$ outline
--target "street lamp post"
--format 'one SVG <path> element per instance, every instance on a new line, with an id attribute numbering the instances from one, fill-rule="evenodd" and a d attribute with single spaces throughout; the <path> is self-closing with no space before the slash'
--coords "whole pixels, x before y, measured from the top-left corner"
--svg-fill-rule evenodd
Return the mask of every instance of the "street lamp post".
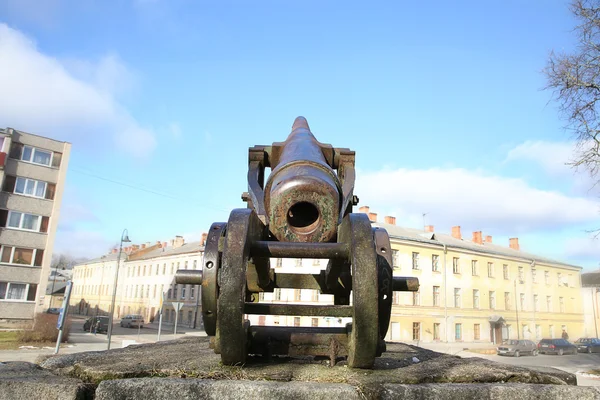
<path id="1" fill-rule="evenodd" d="M 115 309 L 115 305 L 117 289 L 118 276 L 121 258 L 122 251 L 122 247 L 123 243 L 132 242 L 128 237 L 128 232 L 125 228 L 121 236 L 119 252 L 117 260 L 116 269 L 114 278 L 114 282 L 112 298 L 109 317 L 109 323 L 107 335 L 108 343 L 108 350 L 110 350 L 112 334 L 114 313 Z"/>

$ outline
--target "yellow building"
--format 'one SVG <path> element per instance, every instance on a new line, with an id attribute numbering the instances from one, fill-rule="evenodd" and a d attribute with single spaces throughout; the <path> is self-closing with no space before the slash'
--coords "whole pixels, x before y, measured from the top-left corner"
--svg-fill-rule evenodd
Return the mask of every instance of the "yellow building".
<path id="1" fill-rule="evenodd" d="M 172 305 L 175 302 L 184 302 L 183 307 L 179 312 L 178 323 L 188 326 L 201 325 L 200 307 L 198 285 L 176 285 L 174 278 L 177 269 L 199 269 L 201 265 L 204 247 L 202 242 L 185 243 L 182 236 L 178 236 L 168 244 L 159 242 L 154 245 L 127 246 L 122 253 L 117 284 L 117 291 L 114 317 L 115 321 L 127 314 L 141 314 L 147 323 L 156 320 L 162 303 L 163 309 L 163 323 L 175 323 L 175 310 Z M 70 301 L 71 311 L 76 314 L 85 315 L 109 315 L 117 266 L 118 249 L 114 249 L 111 253 L 75 266 L 73 273 L 73 290 Z"/>
<path id="2" fill-rule="evenodd" d="M 385 217 L 386 223 L 378 223 L 376 214 L 368 213 L 375 226 L 385 228 L 389 234 L 393 251 L 393 267 L 395 276 L 419 277 L 420 287 L 418 292 L 395 292 L 390 329 L 386 339 L 407 342 L 500 342 L 504 340 L 518 338 L 536 340 L 549 337 L 561 337 L 564 329 L 572 340 L 585 334 L 580 277 L 581 268 L 521 251 L 517 238 L 510 239 L 509 247 L 494 244 L 491 236 L 483 237 L 481 232 L 473 232 L 471 240 L 464 239 L 459 226 L 453 227 L 451 235 L 435 232 L 434 226 L 427 226 L 424 231 L 396 226 L 394 217 Z M 360 208 L 367 213 L 369 208 Z"/>

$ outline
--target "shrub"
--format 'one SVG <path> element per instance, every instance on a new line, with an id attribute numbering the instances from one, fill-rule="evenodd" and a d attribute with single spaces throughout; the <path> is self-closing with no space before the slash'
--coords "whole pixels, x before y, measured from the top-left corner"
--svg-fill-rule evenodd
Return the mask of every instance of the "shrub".
<path id="1" fill-rule="evenodd" d="M 58 319 L 58 315 L 54 314 L 38 313 L 34 318 L 33 328 L 30 330 L 24 330 L 19 332 L 18 335 L 17 340 L 22 343 L 31 342 L 56 342 L 59 331 L 56 327 Z M 71 321 L 68 316 L 63 329 L 62 341 L 66 342 L 68 338 L 71 325 Z"/>

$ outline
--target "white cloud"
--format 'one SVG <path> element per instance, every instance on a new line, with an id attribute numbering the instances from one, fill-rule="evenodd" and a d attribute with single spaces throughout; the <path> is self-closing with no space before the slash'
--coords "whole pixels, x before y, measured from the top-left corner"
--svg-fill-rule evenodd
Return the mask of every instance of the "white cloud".
<path id="1" fill-rule="evenodd" d="M 572 168 L 567 164 L 573 161 L 575 154 L 575 144 L 570 142 L 529 141 L 527 141 L 516 146 L 508 152 L 505 162 L 509 162 L 517 160 L 522 160 L 531 161 L 539 165 L 548 173 L 552 175 L 563 175 L 567 173 L 573 173 Z"/>
<path id="2" fill-rule="evenodd" d="M 361 198 L 361 205 L 369 205 L 372 211 L 384 215 L 396 215 L 398 225 L 413 226 L 422 226 L 422 213 L 428 213 L 425 223 L 446 229 L 456 224 L 476 230 L 483 229 L 496 235 L 521 233 L 541 229 L 554 229 L 599 219 L 598 210 L 599 203 L 582 197 L 570 197 L 558 192 L 541 190 L 530 186 L 522 180 L 489 175 L 482 172 L 462 169 L 446 169 L 434 168 L 425 170 L 400 169 L 371 172 L 359 172 L 355 193 Z"/>
<path id="3" fill-rule="evenodd" d="M 62 132 L 66 130 L 81 135 L 89 134 L 99 130 L 113 132 L 115 143 L 124 151 L 138 155 L 148 155 L 156 146 L 156 139 L 152 130 L 142 127 L 124 108 L 116 99 L 117 92 L 132 80 L 125 67 L 114 54 L 103 58 L 95 65 L 88 63 L 89 72 L 78 75 L 68 69 L 69 64 L 60 61 L 39 51 L 33 41 L 18 31 L 9 27 L 5 24 L 0 24 L 0 87 L 2 94 L 0 98 L 0 124 L 45 135 L 51 132 Z M 141 145 L 131 146 L 139 141 Z"/>
<path id="4" fill-rule="evenodd" d="M 182 135 L 182 131 L 180 125 L 175 122 L 171 122 L 173 123 L 170 123 L 167 129 L 173 139 L 177 140 L 181 139 Z"/>

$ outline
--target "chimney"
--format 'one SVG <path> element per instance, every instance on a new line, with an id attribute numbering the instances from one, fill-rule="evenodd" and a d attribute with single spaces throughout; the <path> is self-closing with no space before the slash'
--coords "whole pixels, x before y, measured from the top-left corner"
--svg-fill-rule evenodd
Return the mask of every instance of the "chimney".
<path id="1" fill-rule="evenodd" d="M 392 225 L 396 225 L 396 218 L 392 216 L 385 216 L 384 219 L 385 223 L 388 224 Z"/>
<path id="2" fill-rule="evenodd" d="M 171 247 L 175 246 L 174 245 L 175 240 L 173 239 L 172 238 L 169 242 L 169 246 Z"/>
<path id="3" fill-rule="evenodd" d="M 114 248 L 112 250 L 112 254 L 116 254 L 118 251 L 118 249 Z"/>
<path id="4" fill-rule="evenodd" d="M 482 236 L 482 232 L 480 231 L 475 231 L 477 232 L 473 232 L 473 236 L 472 241 L 475 243 L 479 244 L 483 244 Z"/>
<path id="5" fill-rule="evenodd" d="M 369 214 L 369 206 L 363 206 L 359 208 L 359 212 L 362 213 Z"/>
<path id="6" fill-rule="evenodd" d="M 165 241 L 166 242 L 162 242 L 162 247 L 163 249 L 167 247 L 167 242 Z"/>
<path id="7" fill-rule="evenodd" d="M 208 233 L 202 233 L 201 241 L 200 245 L 202 246 L 205 246 L 207 238 Z"/>
<path id="8" fill-rule="evenodd" d="M 485 242 L 488 243 L 492 243 L 492 236 L 488 235 L 485 238 Z"/>
<path id="9" fill-rule="evenodd" d="M 132 245 L 131 248 L 132 251 L 136 251 L 138 250 L 140 246 L 138 245 Z"/>
<path id="10" fill-rule="evenodd" d="M 518 243 L 518 238 L 510 238 L 509 241 L 509 247 L 512 249 L 516 250 L 520 250 L 519 241 Z"/>
<path id="11" fill-rule="evenodd" d="M 425 228 L 425 232 L 433 233 L 434 231 L 434 226 L 432 225 L 426 225 Z"/>
<path id="12" fill-rule="evenodd" d="M 460 226 L 453 226 L 452 229 L 452 237 L 457 239 L 462 240 L 461 232 L 460 230 Z"/>
<path id="13" fill-rule="evenodd" d="M 143 244 L 142 243 L 140 247 L 142 248 L 140 249 L 145 249 L 146 248 L 146 244 L 144 243 Z"/>
<path id="14" fill-rule="evenodd" d="M 173 247 L 178 248 L 182 246 L 183 246 L 184 242 L 184 238 L 181 236 L 176 236 L 174 240 L 174 242 Z"/>
<path id="15" fill-rule="evenodd" d="M 377 213 L 373 213 L 369 212 L 368 215 L 369 220 L 372 222 L 377 222 Z"/>

